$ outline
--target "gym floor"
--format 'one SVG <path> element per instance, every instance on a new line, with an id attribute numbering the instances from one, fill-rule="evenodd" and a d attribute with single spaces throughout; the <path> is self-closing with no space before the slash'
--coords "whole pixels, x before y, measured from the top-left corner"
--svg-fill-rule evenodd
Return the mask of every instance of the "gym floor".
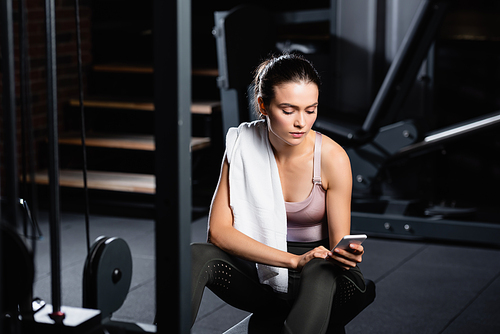
<path id="1" fill-rule="evenodd" d="M 361 268 L 365 276 L 377 283 L 377 296 L 376 301 L 354 319 L 346 328 L 346 333 L 446 333 L 500 333 L 500 300 L 500 249 L 477 246 L 430 242 L 393 240 L 370 237 L 364 244 L 366 252 Z M 125 303 L 113 316 L 113 320 L 151 324 L 155 316 L 154 235 L 154 224 L 152 220 L 92 215 L 90 221 L 92 241 L 100 235 L 121 237 L 127 242 L 132 252 L 134 266 L 131 287 Z M 61 213 L 61 259 L 62 305 L 82 307 L 82 273 L 86 255 L 84 217 L 74 213 Z M 248 313 L 235 309 L 220 300 L 207 289 L 195 324 L 192 329 L 192 334 L 220 334 L 247 316 Z M 43 212 L 38 219 L 44 236 L 36 245 L 36 271 L 34 295 L 51 303 L 50 253 L 48 222 L 48 214 Z M 192 222 L 192 240 L 197 242 L 204 241 L 206 230 L 206 216 Z"/>

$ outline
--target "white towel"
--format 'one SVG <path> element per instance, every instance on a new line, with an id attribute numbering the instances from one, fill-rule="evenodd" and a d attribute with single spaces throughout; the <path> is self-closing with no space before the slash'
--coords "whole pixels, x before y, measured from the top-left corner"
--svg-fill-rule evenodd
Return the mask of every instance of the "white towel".
<path id="1" fill-rule="evenodd" d="M 243 233 L 256 240 L 269 246 L 283 251 L 287 251 L 286 235 L 287 231 L 286 211 L 277 164 L 268 137 L 268 131 L 264 120 L 247 123 L 243 123 L 237 128 L 230 128 L 226 137 L 226 155 L 230 165 L 229 172 L 230 202 L 234 217 L 234 227 Z M 257 264 L 258 275 L 261 283 L 270 285 L 276 292 L 287 292 L 288 286 L 288 269 Z"/>

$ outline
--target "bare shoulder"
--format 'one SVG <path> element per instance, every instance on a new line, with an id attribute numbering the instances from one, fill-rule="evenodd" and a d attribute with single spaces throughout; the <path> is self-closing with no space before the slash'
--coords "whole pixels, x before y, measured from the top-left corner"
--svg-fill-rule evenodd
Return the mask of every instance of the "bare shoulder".
<path id="1" fill-rule="evenodd" d="M 326 168 L 329 164 L 337 165 L 340 167 L 346 167 L 346 164 L 350 169 L 350 163 L 349 158 L 345 150 L 336 142 L 327 136 L 322 135 L 322 153 L 321 151 L 322 159 L 322 166 L 324 163 Z"/>
<path id="2" fill-rule="evenodd" d="M 352 179 L 350 162 L 349 158 L 345 150 L 336 142 L 327 136 L 323 135 L 322 139 L 321 162 L 323 186 L 326 190 L 333 184 L 337 184 L 346 182 L 350 184 Z"/>

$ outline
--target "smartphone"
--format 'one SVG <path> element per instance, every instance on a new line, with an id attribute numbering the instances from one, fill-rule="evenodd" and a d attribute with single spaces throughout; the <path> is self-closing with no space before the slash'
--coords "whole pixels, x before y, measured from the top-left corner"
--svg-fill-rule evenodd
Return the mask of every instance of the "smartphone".
<path id="1" fill-rule="evenodd" d="M 349 248 L 349 244 L 353 243 L 358 244 L 362 244 L 363 242 L 367 237 L 364 233 L 359 235 L 347 235 L 342 238 L 339 242 L 332 250 L 332 252 L 333 252 L 335 248 L 347 249 Z"/>

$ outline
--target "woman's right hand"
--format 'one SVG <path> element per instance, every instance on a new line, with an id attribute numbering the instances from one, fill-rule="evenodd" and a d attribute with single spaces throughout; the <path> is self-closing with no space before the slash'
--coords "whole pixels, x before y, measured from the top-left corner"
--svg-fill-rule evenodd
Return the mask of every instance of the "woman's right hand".
<path id="1" fill-rule="evenodd" d="M 297 263 L 294 269 L 298 271 L 301 271 L 304 266 L 311 260 L 315 258 L 318 258 L 325 259 L 330 256 L 332 256 L 332 252 L 324 247 L 323 246 L 319 246 L 301 255 L 297 255 Z"/>

